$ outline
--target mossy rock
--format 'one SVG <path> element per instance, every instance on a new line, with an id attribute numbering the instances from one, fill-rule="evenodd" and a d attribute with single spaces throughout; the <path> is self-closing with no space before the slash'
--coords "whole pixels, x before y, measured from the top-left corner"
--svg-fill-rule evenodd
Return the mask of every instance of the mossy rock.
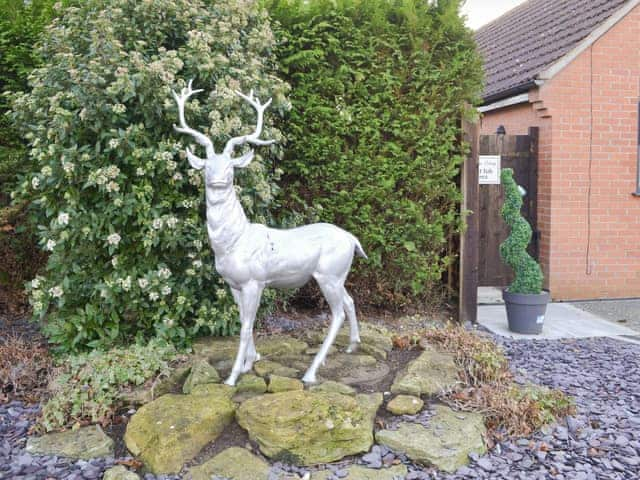
<path id="1" fill-rule="evenodd" d="M 314 385 L 309 388 L 310 391 L 321 392 L 339 393 L 345 395 L 355 396 L 357 392 L 354 388 L 339 382 L 328 380 L 318 385 Z"/>
<path id="2" fill-rule="evenodd" d="M 429 348 L 420 354 L 420 356 L 410 362 L 402 372 L 398 373 L 391 388 L 392 393 L 417 396 L 424 395 L 436 395 L 455 386 L 459 382 L 458 373 L 458 369 L 452 355 Z"/>
<path id="3" fill-rule="evenodd" d="M 360 321 L 359 326 L 361 343 L 359 346 L 359 351 L 374 356 L 379 359 L 386 359 L 389 352 L 393 349 L 392 334 L 384 327 Z M 347 324 L 340 329 L 335 341 L 335 345 L 344 348 L 348 347 L 350 343 L 350 330 Z M 313 344 L 320 344 L 326 336 L 328 329 L 321 332 L 317 331 L 309 332 L 308 337 Z"/>
<path id="4" fill-rule="evenodd" d="M 214 383 L 219 383 L 221 380 L 219 373 L 214 367 L 210 365 L 207 359 L 203 358 L 195 358 L 194 360 L 189 374 L 183 385 L 183 393 L 190 394 L 194 387 L 205 384 Z"/>
<path id="5" fill-rule="evenodd" d="M 253 368 L 257 375 L 263 377 L 267 377 L 270 375 L 276 375 L 284 377 L 296 378 L 296 377 L 300 376 L 300 372 L 298 369 L 285 366 L 280 363 L 269 360 L 260 360 L 254 364 Z"/>
<path id="6" fill-rule="evenodd" d="M 211 364 L 215 365 L 217 362 L 225 360 L 233 360 L 236 355 L 239 343 L 238 337 L 205 337 L 195 341 L 192 347 L 195 356 L 206 358 Z"/>
<path id="7" fill-rule="evenodd" d="M 273 357 L 277 357 L 287 355 L 301 355 L 310 347 L 307 343 L 292 337 L 282 335 L 257 338 L 256 343 L 256 350 L 260 353 L 262 357 L 270 359 Z"/>
<path id="8" fill-rule="evenodd" d="M 119 397 L 120 401 L 126 405 L 137 406 L 146 404 L 166 394 L 180 391 L 188 376 L 191 369 L 191 365 L 181 365 L 171 369 L 165 374 L 161 374 L 152 384 L 138 387 L 132 390 L 120 392 Z"/>
<path id="9" fill-rule="evenodd" d="M 404 478 L 408 473 L 406 465 L 396 465 L 388 468 L 374 469 L 358 465 L 354 465 L 345 468 L 347 473 L 346 480 L 395 480 L 399 478 Z M 326 480 L 332 478 L 336 478 L 331 470 L 325 470 L 313 473 L 311 476 L 311 480 Z"/>
<path id="10" fill-rule="evenodd" d="M 435 415 L 431 418 L 428 427 L 413 423 L 401 423 L 396 430 L 382 430 L 376 433 L 377 442 L 390 448 L 395 451 L 404 453 L 414 462 L 436 467 L 447 472 L 452 472 L 469 463 L 469 453 L 475 453 L 481 455 L 487 452 L 483 437 L 486 432 L 482 415 L 477 413 L 457 412 L 444 405 L 437 405 L 435 409 Z"/>
<path id="11" fill-rule="evenodd" d="M 98 425 L 93 425 L 63 432 L 46 434 L 39 437 L 29 437 L 26 446 L 26 452 L 37 455 L 43 455 L 56 456 L 77 459 L 89 459 L 99 457 L 110 457 L 114 455 L 114 443 L 112 439 L 106 435 Z"/>
<path id="12" fill-rule="evenodd" d="M 250 398 L 266 393 L 267 389 L 267 385 L 265 379 L 252 374 L 243 374 L 236 384 L 236 395 L 233 397 L 234 401 L 240 403 L 245 401 Z"/>
<path id="13" fill-rule="evenodd" d="M 121 465 L 117 465 L 105 471 L 102 480 L 140 480 L 140 476 L 134 472 L 130 471 L 125 467 Z"/>
<path id="14" fill-rule="evenodd" d="M 216 439 L 233 418 L 236 405 L 229 398 L 229 389 L 221 385 L 210 384 L 195 387 L 194 393 L 187 395 L 168 394 L 141 407 L 131 418 L 128 424 L 124 438 L 127 447 L 131 453 L 142 460 L 147 468 L 154 474 L 169 474 L 179 472 L 184 463 L 194 458 L 205 445 Z"/>
<path id="15" fill-rule="evenodd" d="M 300 465 L 312 465 L 335 461 L 347 456 L 368 451 L 373 442 L 373 424 L 377 409 L 382 401 L 382 394 L 349 396 L 336 393 L 301 391 L 289 391 L 254 398 L 246 401 L 239 408 L 236 416 L 239 424 L 248 432 L 251 439 L 257 442 L 262 452 L 268 457 L 288 463 Z"/>
<path id="16" fill-rule="evenodd" d="M 387 404 L 386 410 L 395 415 L 413 415 L 418 413 L 423 408 L 424 404 L 423 400 L 417 397 L 410 395 L 398 395 Z"/>
<path id="17" fill-rule="evenodd" d="M 189 469 L 189 473 L 192 480 L 209 480 L 216 477 L 232 480 L 268 480 L 270 468 L 269 464 L 260 458 L 243 448 L 235 447 L 230 447 L 203 464 Z"/>
<path id="18" fill-rule="evenodd" d="M 270 393 L 276 393 L 288 391 L 299 390 L 304 390 L 304 384 L 299 380 L 291 378 L 278 376 L 276 375 L 271 375 L 269 380 L 269 384 L 267 390 Z"/>

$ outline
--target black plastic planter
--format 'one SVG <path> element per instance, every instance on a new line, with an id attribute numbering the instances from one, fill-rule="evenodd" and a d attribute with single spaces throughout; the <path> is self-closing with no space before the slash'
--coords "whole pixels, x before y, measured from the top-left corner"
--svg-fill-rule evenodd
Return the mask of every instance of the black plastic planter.
<path id="1" fill-rule="evenodd" d="M 543 328 L 547 305 L 550 299 L 549 291 L 544 291 L 539 294 L 529 294 L 509 293 L 508 289 L 504 289 L 503 294 L 507 315 L 509 330 L 515 333 L 526 334 L 540 334 Z"/>

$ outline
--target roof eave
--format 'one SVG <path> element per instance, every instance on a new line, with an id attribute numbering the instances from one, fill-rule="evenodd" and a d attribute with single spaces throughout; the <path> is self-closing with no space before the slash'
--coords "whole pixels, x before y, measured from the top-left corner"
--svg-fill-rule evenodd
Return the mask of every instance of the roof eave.
<path id="1" fill-rule="evenodd" d="M 485 106 L 514 96 L 528 92 L 532 88 L 536 86 L 535 80 L 530 80 L 525 83 L 510 88 L 501 92 L 483 97 L 483 106 Z"/>

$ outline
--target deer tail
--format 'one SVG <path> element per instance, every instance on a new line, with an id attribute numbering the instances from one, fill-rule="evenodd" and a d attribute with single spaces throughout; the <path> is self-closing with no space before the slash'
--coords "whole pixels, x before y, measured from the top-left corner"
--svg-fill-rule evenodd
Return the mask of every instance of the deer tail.
<path id="1" fill-rule="evenodd" d="M 359 256 L 365 259 L 369 259 L 368 258 L 361 245 L 359 240 L 354 236 L 352 235 L 355 245 L 355 253 Z"/>

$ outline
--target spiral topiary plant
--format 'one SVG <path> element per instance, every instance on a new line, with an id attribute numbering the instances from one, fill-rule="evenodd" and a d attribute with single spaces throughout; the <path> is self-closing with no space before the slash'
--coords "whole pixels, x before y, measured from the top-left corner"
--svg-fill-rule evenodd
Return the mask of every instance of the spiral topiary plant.
<path id="1" fill-rule="evenodd" d="M 520 212 L 523 202 L 520 190 L 513 177 L 513 169 L 507 168 L 501 171 L 501 182 L 505 191 L 505 199 L 501 214 L 511 231 L 509 236 L 500 246 L 500 253 L 503 261 L 515 271 L 515 279 L 508 289 L 509 293 L 532 294 L 540 294 L 542 290 L 543 276 L 540 266 L 528 253 L 527 249 L 532 237 L 532 228 Z"/>

